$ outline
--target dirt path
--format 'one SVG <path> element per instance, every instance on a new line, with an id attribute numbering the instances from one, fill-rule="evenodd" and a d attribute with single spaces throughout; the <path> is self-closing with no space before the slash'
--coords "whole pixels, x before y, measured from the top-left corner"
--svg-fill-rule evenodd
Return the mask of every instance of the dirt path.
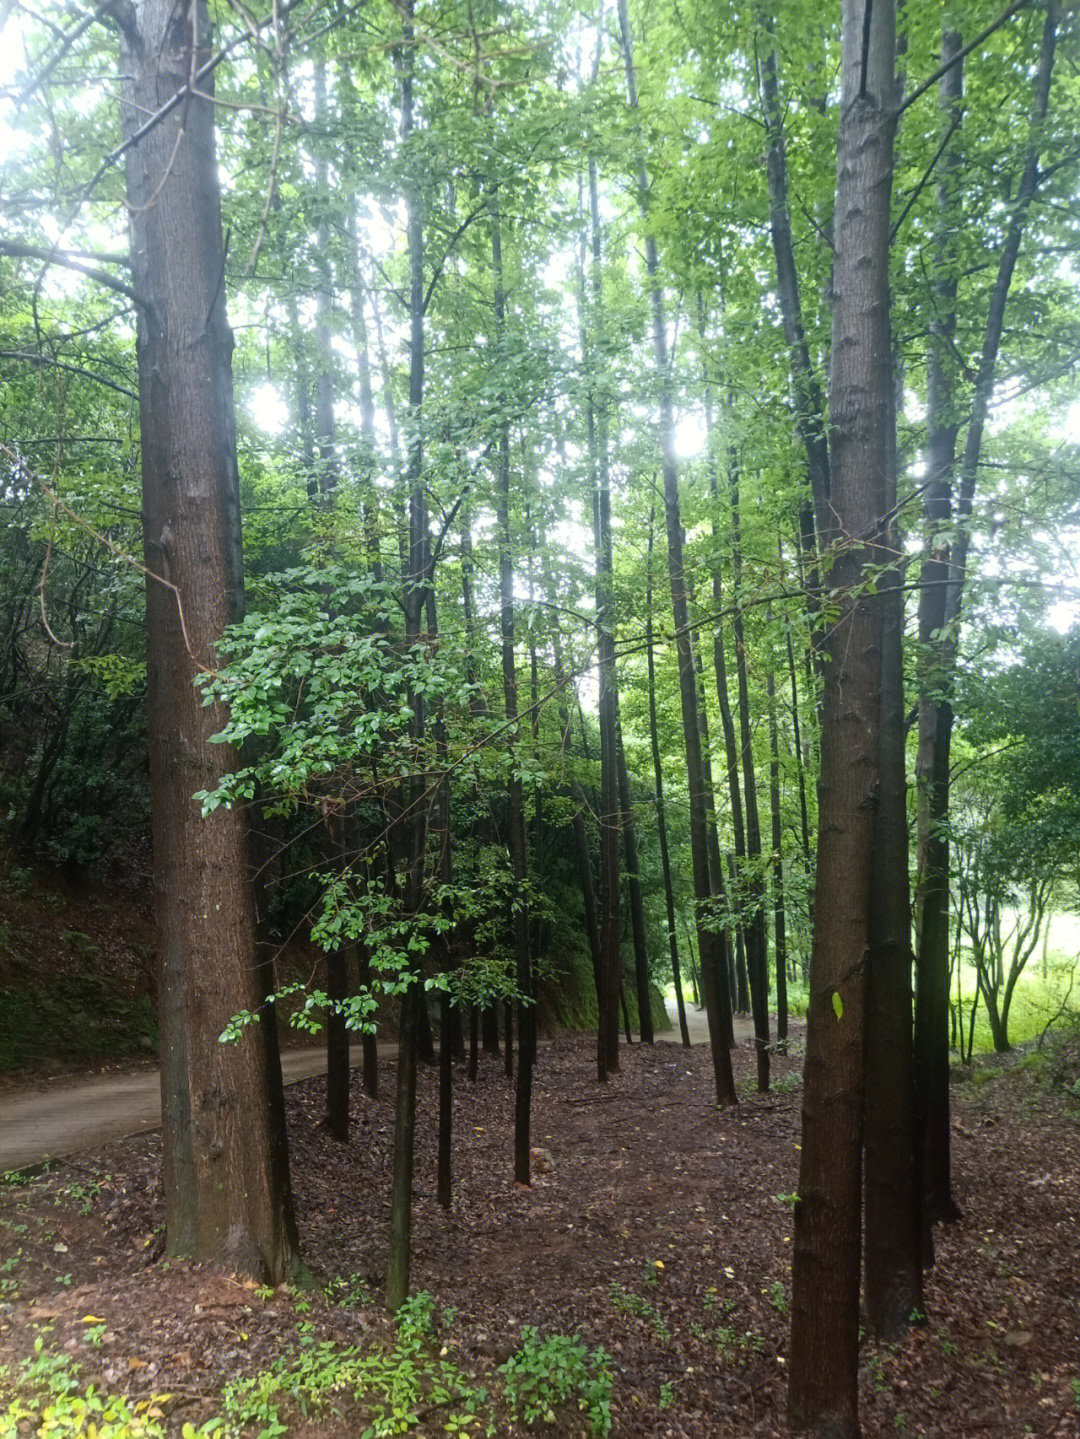
<path id="1" fill-rule="evenodd" d="M 130 1073 L 69 1080 L 44 1081 L 40 1090 L 5 1095 L 0 1100 L 0 1173 L 40 1164 L 47 1158 L 59 1158 L 117 1139 L 157 1129 L 161 1121 L 159 1077 L 156 1067 Z M 287 1084 L 322 1073 L 325 1062 L 324 1052 L 319 1047 L 283 1053 L 283 1074 Z M 708 1037 L 705 1013 L 687 1005 L 687 1019 L 692 1045 L 707 1043 Z M 656 1035 L 659 1042 L 680 1043 L 673 999 L 668 1005 L 674 1028 Z M 738 1043 L 753 1036 L 752 1022 L 740 1017 L 734 1023 Z M 380 1056 L 393 1056 L 394 1044 L 380 1045 Z M 359 1046 L 351 1052 L 354 1067 L 361 1063 Z"/>
<path id="2" fill-rule="evenodd" d="M 117 1139 L 155 1130 L 161 1123 L 159 1072 L 155 1066 L 126 1074 L 45 1082 L 40 1090 L 6 1095 L 0 1098 L 0 1173 L 41 1163 L 46 1157 L 58 1158 Z M 282 1069 L 286 1085 L 320 1073 L 325 1065 L 325 1052 L 318 1048 L 287 1051 L 282 1055 Z M 354 1067 L 360 1064 L 361 1052 L 358 1045 L 351 1054 Z M 393 1052 L 393 1046 L 379 1046 L 388 1054 Z"/>

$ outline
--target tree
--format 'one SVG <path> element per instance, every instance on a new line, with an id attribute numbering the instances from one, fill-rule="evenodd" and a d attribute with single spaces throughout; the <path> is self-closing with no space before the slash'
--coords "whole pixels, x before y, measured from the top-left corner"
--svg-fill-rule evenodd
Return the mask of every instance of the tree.
<path id="1" fill-rule="evenodd" d="M 1007 307 L 1033 201 L 1044 177 L 1040 172 L 1057 43 L 1059 5 L 1049 0 L 1043 25 L 1028 127 L 1008 223 L 992 284 L 985 299 L 985 318 L 976 368 L 971 373 L 972 391 L 962 456 L 956 452 L 960 415 L 954 360 L 959 257 L 942 254 L 942 232 L 954 231 L 955 199 L 950 165 L 939 186 L 938 257 L 935 301 L 938 317 L 932 329 L 928 374 L 929 484 L 925 500 L 928 533 L 920 596 L 919 631 L 923 652 L 918 758 L 919 909 L 915 1039 L 918 1057 L 918 1112 L 923 1183 L 929 1220 L 956 1218 L 959 1214 L 951 1194 L 948 1111 L 948 844 L 950 743 L 954 719 L 951 697 L 971 543 L 971 525 L 986 429 L 997 375 Z M 942 106 L 953 130 L 962 118 L 961 35 L 949 28 L 943 38 Z"/>
<path id="2" fill-rule="evenodd" d="M 858 1434 L 858 1336 L 866 972 L 871 936 L 874 792 L 879 780 L 882 608 L 866 587 L 866 567 L 879 562 L 891 457 L 892 390 L 889 279 L 889 235 L 896 108 L 894 7 L 888 2 L 870 7 L 846 0 L 843 9 L 841 118 L 837 144 L 828 514 L 818 513 L 819 542 L 831 559 L 823 702 L 816 896 L 803 1109 L 803 1141 L 795 1218 L 789 1423 L 838 1437 Z"/>
<path id="3" fill-rule="evenodd" d="M 192 795 L 212 789 L 235 762 L 228 748 L 211 742 L 225 721 L 221 707 L 202 705 L 192 681 L 217 666 L 215 645 L 223 629 L 243 613 L 243 577 L 231 366 L 232 338 L 226 318 L 211 76 L 204 94 L 188 93 L 189 76 L 210 53 L 210 13 L 199 3 L 180 18 L 168 0 L 144 0 L 118 11 L 126 85 L 123 107 L 133 283 L 138 296 L 138 348 L 147 618 L 148 695 L 156 918 L 160 937 L 160 1008 L 167 1246 L 170 1252 L 213 1261 L 277 1284 L 291 1275 L 298 1259 L 289 1188 L 280 1069 L 273 1025 L 263 1025 L 240 1046 L 221 1045 L 218 1037 L 235 1012 L 260 1010 L 264 1000 L 254 948 L 254 925 L 244 815 L 227 809 L 203 821 Z"/>
<path id="4" fill-rule="evenodd" d="M 691 842 L 702 986 L 707 1011 L 717 1099 L 721 1105 L 737 1102 L 726 1039 L 731 1027 L 730 998 L 719 945 L 705 914 L 713 893 L 708 861 L 705 783 L 699 723 L 699 699 L 687 600 L 687 577 L 683 559 L 683 540 L 675 447 L 673 401 L 667 349 L 666 326 L 656 238 L 647 231 L 645 245 L 650 300 L 654 366 L 660 385 L 659 435 L 668 547 L 669 579 L 676 646 L 689 793 Z M 637 109 L 637 90 L 627 0 L 619 0 L 619 18 L 630 108 Z M 639 168 L 640 202 L 647 220 L 648 171 L 644 159 Z"/>

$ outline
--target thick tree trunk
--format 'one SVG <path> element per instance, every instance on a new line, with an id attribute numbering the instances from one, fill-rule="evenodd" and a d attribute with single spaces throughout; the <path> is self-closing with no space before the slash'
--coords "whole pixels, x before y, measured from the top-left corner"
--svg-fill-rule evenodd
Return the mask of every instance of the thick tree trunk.
<path id="1" fill-rule="evenodd" d="M 233 342 L 225 313 L 223 250 L 211 96 L 195 93 L 128 149 L 126 176 L 134 285 L 144 300 L 137 319 L 147 605 L 148 705 L 153 824 L 155 909 L 158 931 L 166 1231 L 168 1252 L 217 1263 L 276 1284 L 292 1275 L 298 1260 L 282 1120 L 281 1076 L 269 1019 L 234 1047 L 217 1040 L 233 1013 L 263 1008 L 243 812 L 222 808 L 203 821 L 193 794 L 212 789 L 237 761 L 229 747 L 210 742 L 227 718 L 220 706 L 204 707 L 192 680 L 217 662 L 214 647 L 223 627 L 243 614 L 241 541 L 231 365 Z M 142 0 L 122 12 L 125 133 L 132 137 L 142 121 L 186 87 L 192 65 L 208 58 L 212 49 L 208 9 L 198 2 L 181 14 L 169 0 Z"/>
<path id="2" fill-rule="evenodd" d="M 871 11 L 862 0 L 843 0 L 841 119 L 837 145 L 836 247 L 830 408 L 831 484 L 828 528 L 819 534 L 836 548 L 830 576 L 836 618 L 827 635 L 819 797 L 818 871 L 803 1107 L 803 1142 L 795 1219 L 789 1423 L 840 1439 L 858 1434 L 858 1381 L 862 1139 L 866 971 L 870 941 L 875 794 L 878 782 L 882 612 L 878 599 L 864 592 L 864 567 L 881 559 L 876 542 L 883 522 L 891 457 L 892 390 L 888 266 L 896 100 L 894 7 L 890 0 L 877 0 Z"/>
<path id="3" fill-rule="evenodd" d="M 913 1057 L 911 917 L 907 813 L 906 738 L 902 642 L 904 622 L 902 575 L 897 567 L 882 574 L 877 582 L 883 611 L 879 781 L 875 819 L 866 1027 L 864 1314 L 867 1330 L 878 1339 L 895 1338 L 923 1308 L 920 1220 Z M 900 554 L 896 526 L 890 526 L 885 540 L 890 557 Z M 886 502 L 890 513 L 896 505 L 894 469 Z"/>

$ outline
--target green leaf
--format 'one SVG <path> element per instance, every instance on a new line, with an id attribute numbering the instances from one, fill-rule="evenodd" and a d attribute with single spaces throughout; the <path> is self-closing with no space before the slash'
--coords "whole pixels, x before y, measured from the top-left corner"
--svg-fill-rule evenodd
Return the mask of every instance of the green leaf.
<path id="1" fill-rule="evenodd" d="M 832 1006 L 838 1022 L 842 1017 L 843 1013 L 843 1002 L 838 990 L 834 990 L 832 996 Z"/>

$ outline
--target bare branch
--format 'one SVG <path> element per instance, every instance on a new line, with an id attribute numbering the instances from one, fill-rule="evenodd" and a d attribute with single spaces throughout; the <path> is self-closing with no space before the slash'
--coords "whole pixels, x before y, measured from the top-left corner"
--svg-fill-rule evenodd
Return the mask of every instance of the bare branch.
<path id="1" fill-rule="evenodd" d="M 0 240 L 0 254 L 16 258 L 41 259 L 47 267 L 55 265 L 83 274 L 116 293 L 121 294 L 136 304 L 143 304 L 135 289 L 104 270 L 76 258 L 72 252 L 26 244 L 16 241 Z M 122 263 L 111 256 L 101 256 L 111 263 Z"/>
<path id="2" fill-rule="evenodd" d="M 0 350 L 0 359 L 8 359 L 24 361 L 34 364 L 41 364 L 91 380 L 138 402 L 139 397 L 137 392 L 86 369 L 49 357 L 37 352 L 9 350 Z"/>

